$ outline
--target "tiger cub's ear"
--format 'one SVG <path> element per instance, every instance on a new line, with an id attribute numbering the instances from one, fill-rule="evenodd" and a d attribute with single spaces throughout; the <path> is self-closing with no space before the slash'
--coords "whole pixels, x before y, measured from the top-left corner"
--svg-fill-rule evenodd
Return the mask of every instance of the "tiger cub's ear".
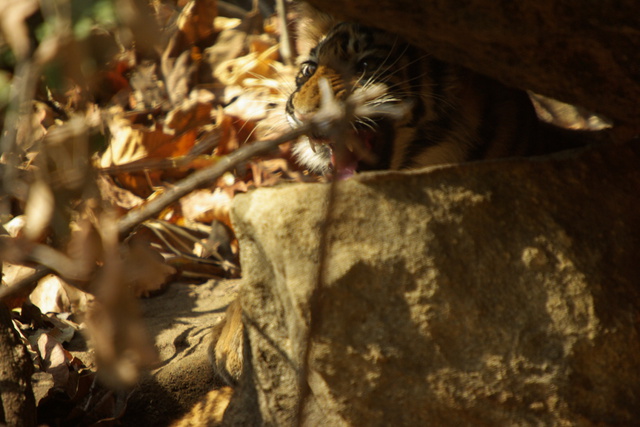
<path id="1" fill-rule="evenodd" d="M 306 2 L 298 2 L 296 5 L 296 11 L 298 15 L 297 24 L 297 33 L 296 46 L 298 54 L 301 58 L 306 58 L 311 50 L 324 38 L 331 28 L 339 22 L 336 19 L 329 15 L 320 11 Z"/>

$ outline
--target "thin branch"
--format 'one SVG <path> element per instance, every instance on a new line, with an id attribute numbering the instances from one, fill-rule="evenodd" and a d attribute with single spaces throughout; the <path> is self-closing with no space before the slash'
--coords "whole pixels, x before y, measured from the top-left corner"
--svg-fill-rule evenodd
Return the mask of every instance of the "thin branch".
<path id="1" fill-rule="evenodd" d="M 135 227 L 158 214 L 165 208 L 190 192 L 214 181 L 228 171 L 254 157 L 269 153 L 279 145 L 294 139 L 317 128 L 316 123 L 310 123 L 274 139 L 255 142 L 241 147 L 233 152 L 223 157 L 215 164 L 195 172 L 175 185 L 156 198 L 141 207 L 130 211 L 118 220 L 117 227 L 119 235 L 122 239 Z M 0 288 L 0 301 L 31 289 L 36 282 L 48 274 L 57 272 L 51 268 L 40 265 L 36 271 L 10 287 Z M 41 261 L 40 257 L 36 257 Z"/>
<path id="2" fill-rule="evenodd" d="M 294 57 L 293 46 L 287 20 L 287 9 L 285 0 L 276 0 L 276 10 L 277 12 L 280 30 L 280 53 L 285 64 L 290 66 L 294 64 L 293 57 Z"/>
<path id="3" fill-rule="evenodd" d="M 2 180 L 2 184 L 0 191 L 12 195 L 21 200 L 27 199 L 28 185 L 18 178 L 17 172 L 18 172 L 17 138 L 21 120 L 26 120 L 22 111 L 33 97 L 35 90 L 37 75 L 37 71 L 40 67 L 35 66 L 31 59 L 27 59 L 17 64 L 15 72 L 15 76 L 11 88 L 11 102 L 6 113 L 4 127 L 0 141 L 0 153 L 5 153 L 7 165 L 3 172 Z"/>
<path id="4" fill-rule="evenodd" d="M 0 301 L 4 301 L 12 297 L 19 295 L 29 295 L 33 290 L 37 282 L 49 274 L 55 273 L 52 269 L 42 266 L 38 266 L 34 272 L 18 281 L 10 287 L 2 286 L 0 289 Z"/>
<path id="5" fill-rule="evenodd" d="M 168 189 L 161 195 L 142 206 L 130 211 L 118 221 L 118 232 L 121 237 L 126 236 L 134 227 L 158 214 L 166 207 L 198 188 L 214 181 L 226 172 L 256 156 L 267 154 L 273 150 L 279 145 L 297 138 L 302 135 L 309 132 L 313 128 L 313 124 L 301 127 L 274 139 L 255 142 L 241 147 L 233 152 L 223 157 L 214 165 L 197 171 L 180 182 L 173 187 Z"/>

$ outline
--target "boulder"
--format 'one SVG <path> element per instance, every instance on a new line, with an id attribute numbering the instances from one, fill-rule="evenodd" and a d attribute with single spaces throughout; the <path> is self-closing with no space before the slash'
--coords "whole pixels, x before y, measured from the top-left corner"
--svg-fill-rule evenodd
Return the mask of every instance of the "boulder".
<path id="1" fill-rule="evenodd" d="M 637 143 L 612 147 L 594 147 L 544 158 L 512 159 L 429 168 L 421 171 L 366 173 L 334 184 L 295 184 L 257 190 L 235 198 L 232 219 L 240 242 L 243 283 L 240 293 L 245 331 L 245 362 L 241 382 L 224 417 L 228 425 L 432 425 L 630 425 L 640 421 L 640 261 L 640 148 Z"/>

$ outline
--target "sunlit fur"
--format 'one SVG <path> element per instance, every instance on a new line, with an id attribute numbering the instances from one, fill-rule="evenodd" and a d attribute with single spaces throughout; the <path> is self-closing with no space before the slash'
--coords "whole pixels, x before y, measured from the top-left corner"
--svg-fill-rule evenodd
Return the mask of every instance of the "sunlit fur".
<path id="1" fill-rule="evenodd" d="M 335 23 L 324 15 L 319 19 L 316 14 L 315 22 L 326 29 L 314 28 L 314 18 L 309 19 L 301 32 L 303 38 L 311 34 L 311 39 L 298 44 L 313 47 L 307 52 L 302 52 L 300 70 L 296 80 L 296 88 L 288 99 L 286 113 L 290 126 L 296 127 L 313 117 L 320 105 L 319 81 L 324 78 L 329 82 L 337 99 L 343 101 L 375 86 L 384 88 L 376 98 L 362 97 L 369 113 L 354 118 L 352 125 L 357 130 L 374 130 L 376 136 L 371 146 L 376 159 L 373 163 L 364 164 L 358 169 L 409 169 L 423 166 L 526 154 L 533 153 L 532 142 L 537 121 L 535 112 L 526 93 L 508 88 L 497 82 L 481 76 L 461 67 L 442 62 L 399 38 L 379 30 L 352 23 Z M 308 138 L 301 141 L 293 148 L 300 162 L 315 172 L 325 173 L 331 170 L 331 146 L 311 144 Z M 310 135 L 311 139 L 326 141 L 323 135 Z"/>

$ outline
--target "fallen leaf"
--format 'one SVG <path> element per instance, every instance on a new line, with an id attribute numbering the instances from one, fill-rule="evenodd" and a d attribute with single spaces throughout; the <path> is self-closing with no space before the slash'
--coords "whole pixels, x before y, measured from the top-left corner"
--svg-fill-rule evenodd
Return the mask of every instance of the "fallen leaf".
<path id="1" fill-rule="evenodd" d="M 188 44 L 195 44 L 201 41 L 206 40 L 214 33 L 214 24 L 217 13 L 217 0 L 193 0 L 185 5 L 180 14 L 177 21 L 178 30 L 183 33 Z"/>
<path id="2" fill-rule="evenodd" d="M 193 78 L 197 69 L 197 65 L 198 59 L 193 57 L 190 50 L 181 52 L 177 58 L 170 57 L 169 53 L 169 46 L 162 59 L 162 71 L 165 78 L 166 90 L 172 105 L 178 105 L 186 99 L 193 84 Z"/>
<path id="3" fill-rule="evenodd" d="M 2 265 L 2 287 L 9 287 L 14 285 L 22 280 L 31 276 L 36 270 L 34 267 L 20 265 L 11 263 L 4 261 Z M 3 299 L 2 303 L 6 304 L 8 308 L 12 309 L 14 308 L 21 307 L 24 302 L 28 300 L 30 292 L 33 288 L 30 288 L 25 291 L 11 297 Z"/>
<path id="4" fill-rule="evenodd" d="M 131 243 L 124 248 L 123 253 L 125 277 L 126 282 L 136 297 L 147 297 L 164 289 L 177 272 L 175 268 L 167 264 L 161 255 L 146 243 L 134 238 Z"/>
<path id="5" fill-rule="evenodd" d="M 213 103 L 215 98 L 212 93 L 206 90 L 201 89 L 192 91 L 188 99 L 168 113 L 165 120 L 165 129 L 169 130 L 173 133 L 181 133 L 190 128 L 194 128 L 213 123 L 212 117 Z"/>
<path id="6" fill-rule="evenodd" d="M 214 71 L 214 76 L 225 85 L 243 85 L 244 80 L 254 78 L 257 76 L 270 77 L 275 77 L 278 73 L 273 69 L 275 61 L 279 57 L 278 46 L 275 45 L 262 52 L 253 51 L 242 57 L 225 61 L 220 64 Z"/>
<path id="7" fill-rule="evenodd" d="M 150 62 L 143 62 L 135 67 L 134 71 L 132 71 L 129 83 L 133 89 L 130 95 L 129 100 L 131 107 L 138 111 L 147 111 L 152 110 L 161 106 L 167 102 L 167 96 L 164 84 L 157 76 L 157 64 Z"/>
<path id="8" fill-rule="evenodd" d="M 59 341 L 52 337 L 47 333 L 43 333 L 38 337 L 37 346 L 46 372 L 50 373 L 53 377 L 54 387 L 67 388 L 69 381 L 69 370 L 68 366 L 73 357 L 69 352 L 64 349 Z"/>
<path id="9" fill-rule="evenodd" d="M 25 225 L 23 231 L 25 236 L 28 240 L 35 241 L 39 240 L 44 236 L 45 232 L 49 225 L 53 216 L 55 206 L 54 195 L 49 185 L 40 179 L 32 183 L 29 189 L 29 194 L 25 208 Z"/>
<path id="10" fill-rule="evenodd" d="M 101 175 L 98 180 L 98 184 L 103 200 L 109 202 L 113 205 L 118 207 L 125 211 L 127 211 L 141 205 L 144 201 L 144 199 L 121 187 L 116 185 L 111 177 L 105 175 Z"/>
<path id="11" fill-rule="evenodd" d="M 155 245 L 162 253 L 167 262 L 178 269 L 182 277 L 205 280 L 217 277 L 238 277 L 239 273 L 237 252 L 235 244 L 236 240 L 231 230 L 219 221 L 212 221 L 210 225 L 185 220 L 179 225 L 159 220 L 151 220 L 145 222 L 146 229 L 153 233 Z"/>
<path id="12" fill-rule="evenodd" d="M 68 284 L 58 276 L 52 274 L 46 276 L 39 281 L 34 291 L 30 294 L 29 299 L 33 304 L 37 306 L 45 313 L 60 313 L 69 312 L 81 316 L 86 313 L 90 304 L 93 300 L 93 296 L 75 287 Z"/>
<path id="13" fill-rule="evenodd" d="M 232 199 L 229 194 L 225 192 L 220 188 L 216 188 L 212 190 L 205 189 L 197 190 L 180 199 L 180 206 L 185 219 L 189 221 L 196 221 L 204 223 L 210 223 L 214 220 L 220 221 L 231 228 L 229 215 Z"/>
<path id="14" fill-rule="evenodd" d="M 217 42 L 211 46 L 204 49 L 203 54 L 203 59 L 209 66 L 211 70 L 216 70 L 223 62 L 231 60 L 238 57 L 247 52 L 246 41 L 248 35 L 244 32 L 236 29 L 232 24 L 230 27 L 221 31 L 217 38 Z"/>
<path id="15" fill-rule="evenodd" d="M 50 274 L 41 279 L 36 287 L 29 297 L 29 300 L 43 312 L 53 312 L 58 313 L 71 311 L 71 305 L 66 292 L 62 284 L 62 280 L 58 277 L 52 274 Z"/>
<path id="16" fill-rule="evenodd" d="M 26 223 L 26 215 L 18 215 L 3 225 L 4 229 L 8 232 L 11 237 L 17 237 L 21 236 Z"/>

